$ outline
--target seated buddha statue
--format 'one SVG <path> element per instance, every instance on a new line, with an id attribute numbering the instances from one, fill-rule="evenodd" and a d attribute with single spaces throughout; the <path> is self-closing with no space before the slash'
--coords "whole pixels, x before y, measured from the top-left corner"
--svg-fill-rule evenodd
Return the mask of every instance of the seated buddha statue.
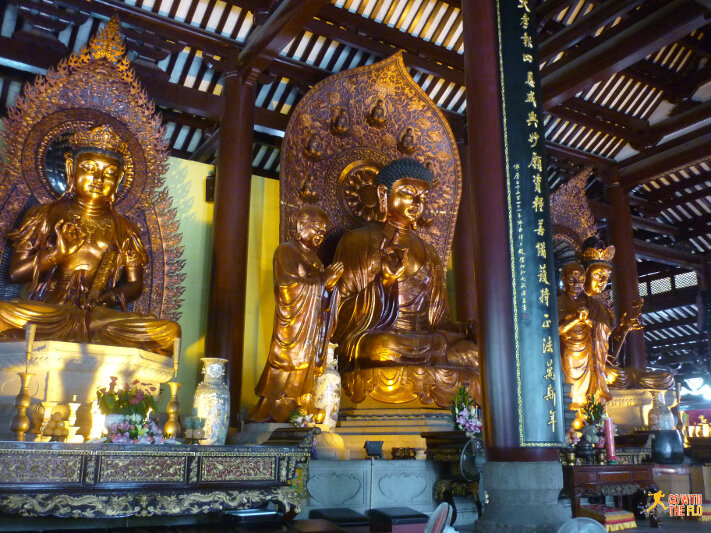
<path id="1" fill-rule="evenodd" d="M 10 265 L 10 277 L 13 282 L 26 284 L 27 299 L 0 302 L 0 339 L 22 339 L 26 323 L 36 324 L 36 338 L 75 342 L 137 347 L 159 353 L 170 353 L 174 339 L 181 335 L 180 326 L 174 322 L 127 312 L 127 304 L 140 296 L 143 289 L 143 267 L 149 260 L 137 227 L 114 209 L 114 201 L 124 175 L 124 156 L 127 146 L 107 124 L 89 130 L 76 132 L 69 141 L 74 152 L 66 155 L 67 186 L 64 194 L 56 201 L 34 207 L 28 211 L 19 228 L 7 236 L 15 243 Z"/>
<path id="2" fill-rule="evenodd" d="M 455 387 L 458 369 L 477 375 L 479 363 L 476 344 L 463 333 L 444 328 L 449 312 L 445 275 L 441 260 L 433 246 L 423 241 L 414 231 L 423 212 L 434 177 L 429 169 L 414 159 L 404 158 L 392 162 L 381 169 L 376 178 L 377 194 L 383 219 L 344 234 L 339 241 L 334 260 L 344 263 L 344 271 L 338 285 L 341 299 L 337 326 L 332 341 L 338 344 L 339 368 L 342 373 L 357 373 L 369 369 L 410 368 L 407 381 L 427 380 L 434 373 L 425 370 L 435 368 L 441 370 L 431 383 L 414 383 L 413 390 L 423 392 L 426 397 L 428 387 Z M 374 387 L 373 378 L 366 377 L 356 384 L 351 398 L 357 403 Z M 387 396 L 387 391 L 398 388 L 393 385 L 376 399 L 390 403 L 409 401 L 412 397 Z M 477 398 L 478 390 L 471 392 Z M 347 393 L 349 385 L 344 381 Z"/>

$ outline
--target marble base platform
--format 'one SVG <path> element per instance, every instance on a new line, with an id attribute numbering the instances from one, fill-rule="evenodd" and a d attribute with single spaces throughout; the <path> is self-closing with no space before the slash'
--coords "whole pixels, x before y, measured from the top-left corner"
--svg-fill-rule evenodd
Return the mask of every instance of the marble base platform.
<path id="1" fill-rule="evenodd" d="M 424 454 L 426 443 L 421 433 L 453 430 L 451 413 L 446 409 L 417 407 L 409 408 L 404 407 L 386 408 L 354 408 L 340 409 L 337 431 L 344 441 L 345 447 L 350 451 L 350 459 L 363 459 L 367 457 L 364 448 L 365 441 L 383 441 L 383 458 L 390 459 L 392 447 L 407 447 L 414 448 Z"/>
<path id="2" fill-rule="evenodd" d="M 618 434 L 622 434 L 631 433 L 635 431 L 648 429 L 648 415 L 653 405 L 653 397 L 658 391 L 643 389 L 609 389 L 613 399 L 606 403 L 607 413 L 618 427 Z M 670 408 L 676 405 L 676 396 L 674 390 L 665 391 L 665 404 Z"/>
<path id="3" fill-rule="evenodd" d="M 0 342 L 0 420 L 11 420 L 15 412 L 14 401 L 20 390 L 20 379 L 17 373 L 25 370 L 26 364 L 32 376 L 29 390 L 33 403 L 42 402 L 46 405 L 45 419 L 51 415 L 51 407 L 59 403 L 71 402 L 74 395 L 77 401 L 83 404 L 95 400 L 97 387 L 108 386 L 112 376 L 118 377 L 120 387 L 135 380 L 157 386 L 170 380 L 173 374 L 173 358 L 134 348 L 52 341 L 35 341 L 30 359 L 26 361 L 25 342 Z M 12 438 L 8 424 L 0 424 L 0 439 L 7 440 Z"/>
<path id="4" fill-rule="evenodd" d="M 309 473 L 306 485 L 307 497 L 303 511 L 297 518 L 307 518 L 309 510 L 322 508 L 347 507 L 362 513 L 372 508 L 395 507 L 402 506 L 411 508 L 426 514 L 431 514 L 439 502 L 434 501 L 434 485 L 443 474 L 443 465 L 424 460 L 368 460 L 343 461 L 313 460 L 309 461 Z M 477 516 L 477 511 L 472 497 L 467 498 L 456 498 L 457 514 L 456 528 L 473 524 Z"/>

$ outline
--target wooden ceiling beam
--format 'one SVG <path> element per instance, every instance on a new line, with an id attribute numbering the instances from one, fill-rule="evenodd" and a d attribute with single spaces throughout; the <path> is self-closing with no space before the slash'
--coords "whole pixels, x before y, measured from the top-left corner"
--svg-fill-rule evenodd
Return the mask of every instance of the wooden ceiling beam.
<path id="1" fill-rule="evenodd" d="M 597 6 L 588 14 L 579 18 L 572 23 L 542 42 L 539 47 L 539 57 L 542 62 L 563 51 L 572 47 L 585 37 L 591 34 L 601 27 L 608 24 L 644 2 L 646 0 L 621 0 L 616 2 L 608 2 Z"/>
<path id="2" fill-rule="evenodd" d="M 305 24 L 313 18 L 328 0 L 282 0 L 263 25 L 257 27 L 250 34 L 244 46 L 235 59 L 235 64 L 229 69 L 238 72 L 242 76 L 254 76 L 264 71 L 272 61 L 297 34 L 303 29 Z M 228 62 L 232 61 L 231 57 Z"/>
<path id="3" fill-rule="evenodd" d="M 449 49 L 410 35 L 395 28 L 391 28 L 368 18 L 330 4 L 325 4 L 318 13 L 318 18 L 312 18 L 304 23 L 304 28 L 316 34 L 381 57 L 388 57 L 399 50 L 404 50 L 404 58 L 407 65 L 411 67 L 460 85 L 464 85 L 463 56 Z M 229 3 L 252 12 L 263 7 L 263 0 L 234 0 Z"/>
<path id="4" fill-rule="evenodd" d="M 685 334 L 682 336 L 667 338 L 649 342 L 648 345 L 652 350 L 672 350 L 676 348 L 687 348 L 696 344 L 700 344 L 703 342 L 708 342 L 708 333 L 692 333 L 690 334 Z"/>
<path id="5" fill-rule="evenodd" d="M 14 39 L 7 37 L 0 36 L 0 54 L 3 58 L 27 65 L 36 69 L 46 70 L 54 66 L 62 59 L 67 56 L 68 51 L 58 40 L 56 46 L 52 46 L 44 41 L 42 46 L 23 40 Z"/>
<path id="6" fill-rule="evenodd" d="M 672 328 L 687 326 L 694 326 L 697 322 L 697 317 L 685 317 L 685 318 L 669 320 L 664 322 L 656 323 L 648 323 L 644 324 L 644 332 L 655 332 Z"/>
<path id="7" fill-rule="evenodd" d="M 236 43 L 229 39 L 192 25 L 151 12 L 117 0 L 54 0 L 57 4 L 76 9 L 91 15 L 97 15 L 109 18 L 114 15 L 118 15 L 123 23 L 129 24 L 182 43 L 186 45 L 220 57 L 226 57 L 230 52 Z"/>
<path id="8" fill-rule="evenodd" d="M 460 71 L 464 71 L 464 64 L 463 55 L 429 41 L 411 35 L 406 32 L 388 26 L 331 4 L 327 4 L 319 13 L 319 17 L 336 24 L 342 24 L 348 28 L 354 28 L 361 33 L 372 36 L 398 48 L 412 52 L 421 58 L 428 58 Z"/>
<path id="9" fill-rule="evenodd" d="M 650 127 L 650 134 L 661 137 L 674 133 L 711 118 L 711 101 L 699 102 L 687 107 L 681 112 L 674 114 Z"/>
<path id="10" fill-rule="evenodd" d="M 570 6 L 573 0 L 548 0 L 542 1 L 536 6 L 536 17 L 539 24 L 540 25 L 544 23 L 548 20 L 554 17 L 564 9 Z"/>
<path id="11" fill-rule="evenodd" d="M 694 0 L 673 0 L 618 34 L 615 39 L 607 39 L 587 52 L 544 76 L 542 82 L 543 104 L 545 108 L 560 104 L 582 90 L 624 69 L 663 47 L 680 39 L 706 23 L 706 8 Z"/>
<path id="12" fill-rule="evenodd" d="M 613 160 L 560 144 L 552 142 L 546 142 L 546 152 L 554 157 L 568 160 L 574 163 L 586 166 L 592 166 L 599 169 L 607 169 L 614 166 L 617 163 Z"/>
<path id="13" fill-rule="evenodd" d="M 650 127 L 649 121 L 644 119 L 627 114 L 578 97 L 574 97 L 566 101 L 563 105 L 573 108 L 581 112 L 595 117 L 603 121 L 614 123 L 620 127 L 626 129 L 642 134 Z"/>
<path id="14" fill-rule="evenodd" d="M 673 102 L 678 102 L 682 101 L 690 96 L 690 92 L 679 83 L 681 79 L 676 72 L 651 62 L 650 60 L 645 59 L 628 67 L 622 71 L 623 75 L 641 83 L 662 90 L 664 98 Z"/>
<path id="15" fill-rule="evenodd" d="M 636 258 L 651 259 L 657 262 L 673 266 L 677 266 L 691 270 L 697 269 L 703 267 L 703 255 L 691 253 L 651 243 L 637 239 L 634 239 L 634 249 Z"/>
<path id="16" fill-rule="evenodd" d="M 657 208 L 659 212 L 678 206 L 686 204 L 702 198 L 707 198 L 711 195 L 711 191 L 707 188 L 699 190 L 696 190 L 690 193 L 679 196 L 671 196 L 670 194 L 668 199 L 659 204 Z"/>
<path id="17" fill-rule="evenodd" d="M 391 36 L 388 42 L 381 42 L 357 31 L 321 20 L 312 20 L 307 25 L 308 29 L 318 35 L 324 36 L 353 47 L 378 56 L 384 58 L 392 55 L 403 47 L 389 42 L 400 36 Z M 464 85 L 464 73 L 460 70 L 454 69 L 425 57 L 408 52 L 406 47 L 403 53 L 403 58 L 408 66 L 422 71 L 426 73 L 460 85 Z M 379 36 L 386 32 L 381 30 L 375 35 Z M 355 15 L 364 21 L 368 21 L 369 19 Z M 389 30 L 404 35 L 400 30 Z M 386 27 L 378 23 L 373 22 L 378 26 Z M 454 54 L 460 58 L 459 54 Z"/>
<path id="18" fill-rule="evenodd" d="M 598 115 L 584 111 L 570 101 L 570 100 L 562 104 L 546 110 L 547 113 L 580 125 L 586 126 L 594 130 L 624 139 L 634 146 L 647 146 L 656 144 L 655 140 L 651 139 L 645 132 L 630 128 L 610 120 L 606 120 Z"/>
<path id="19" fill-rule="evenodd" d="M 643 308 L 643 313 L 649 313 L 684 307 L 696 304 L 698 292 L 698 287 L 688 287 L 685 288 L 645 297 L 645 302 Z"/>
<path id="20" fill-rule="evenodd" d="M 621 185 L 627 190 L 648 182 L 672 172 L 683 169 L 695 163 L 703 160 L 711 156 L 711 126 L 706 126 L 688 134 L 676 138 L 660 145 L 650 150 L 644 151 L 619 163 L 619 175 Z"/>
<path id="21" fill-rule="evenodd" d="M 678 227 L 668 224 L 661 223 L 651 219 L 635 216 L 631 216 L 632 224 L 633 228 L 645 230 L 656 234 L 668 236 L 677 236 L 682 232 Z M 601 202 L 588 200 L 588 203 L 596 220 L 608 219 L 611 213 L 612 208 L 609 204 Z"/>
<path id="22" fill-rule="evenodd" d="M 703 216 L 689 220 L 684 222 L 684 226 L 680 234 L 680 239 L 685 240 L 691 239 L 711 233 L 711 213 Z"/>
<path id="23" fill-rule="evenodd" d="M 697 175 L 690 172 L 687 173 L 691 175 L 684 177 L 679 174 L 677 174 L 679 181 L 675 182 L 670 181 L 668 185 L 661 186 L 659 189 L 652 190 L 646 193 L 646 197 L 652 202 L 660 202 L 674 195 L 674 193 L 683 191 L 689 188 L 704 184 L 708 181 L 711 181 L 711 172 L 703 172 Z"/>

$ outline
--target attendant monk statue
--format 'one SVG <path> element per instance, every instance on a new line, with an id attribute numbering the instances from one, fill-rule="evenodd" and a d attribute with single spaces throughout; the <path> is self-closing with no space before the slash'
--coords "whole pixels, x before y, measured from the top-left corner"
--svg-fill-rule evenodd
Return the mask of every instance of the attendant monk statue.
<path id="1" fill-rule="evenodd" d="M 596 298 L 591 299 L 583 290 L 586 280 L 585 271 L 581 263 L 569 263 L 563 267 L 561 277 L 564 291 L 558 296 L 559 330 L 562 364 L 562 368 L 566 382 L 572 385 L 572 410 L 578 410 L 586 401 L 586 395 L 592 394 L 607 401 L 610 397 L 607 387 L 605 373 L 605 362 L 607 350 L 597 343 L 598 353 L 595 353 L 593 340 L 595 325 L 598 325 L 598 334 L 605 337 L 605 344 L 610 333 L 609 326 L 612 322 L 612 318 L 606 306 Z M 591 312 L 595 318 L 595 324 L 591 316 Z"/>
<path id="2" fill-rule="evenodd" d="M 121 138 L 107 125 L 75 133 L 69 141 L 74 152 L 66 158 L 67 188 L 59 200 L 30 209 L 19 228 L 7 236 L 15 243 L 10 265 L 10 276 L 13 282 L 26 284 L 27 299 L 0 302 L 0 338 L 9 339 L 23 338 L 26 323 L 37 324 L 36 337 L 40 339 L 137 347 L 159 353 L 171 353 L 173 340 L 181 334 L 179 325 L 173 322 L 127 312 L 126 305 L 140 296 L 143 288 L 143 269 L 148 260 L 138 229 L 114 208 L 114 201 L 124 175 L 124 154 L 128 148 Z"/>
<path id="3" fill-rule="evenodd" d="M 407 380 L 427 379 L 424 369 L 436 367 L 447 371 L 437 373 L 434 384 L 414 384 L 414 391 L 427 395 L 427 387 L 444 387 L 454 391 L 458 377 L 454 370 L 462 369 L 472 373 L 478 372 L 478 353 L 474 342 L 461 333 L 444 330 L 449 313 L 445 274 L 441 260 L 433 246 L 423 241 L 414 231 L 426 205 L 428 193 L 434 179 L 432 171 L 414 159 L 405 158 L 394 161 L 381 169 L 376 178 L 377 192 L 383 219 L 345 234 L 338 243 L 335 259 L 344 264 L 344 272 L 339 284 L 341 303 L 333 342 L 338 343 L 339 365 L 341 372 L 358 372 L 364 369 L 379 369 L 397 367 L 411 367 Z M 373 386 L 366 378 L 355 384 L 356 402 L 363 398 Z M 398 403 L 411 400 L 413 395 L 400 397 L 394 391 L 392 396 L 375 398 L 390 403 Z M 387 390 L 396 391 L 397 383 Z"/>
<path id="4" fill-rule="evenodd" d="M 285 422 L 294 410 L 302 410 L 314 415 L 313 400 L 315 378 L 325 371 L 327 345 L 335 327 L 339 298 L 335 287 L 343 272 L 343 263 L 335 262 L 325 269 L 316 252 L 324 237 L 329 220 L 327 214 L 320 208 L 314 205 L 302 207 L 297 216 L 297 238 L 279 245 L 274 254 L 273 262 L 275 301 L 276 306 L 272 339 L 266 365 L 254 392 L 260 399 L 248 418 L 253 421 L 266 421 Z"/>

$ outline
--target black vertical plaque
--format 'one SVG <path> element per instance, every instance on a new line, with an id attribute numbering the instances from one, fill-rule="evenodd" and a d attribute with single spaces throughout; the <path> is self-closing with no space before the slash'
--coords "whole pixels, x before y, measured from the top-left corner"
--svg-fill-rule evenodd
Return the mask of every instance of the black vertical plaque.
<path id="1" fill-rule="evenodd" d="M 500 77 L 503 111 L 503 123 L 508 204 L 509 243 L 513 278 L 514 344 L 516 360 L 516 381 L 520 446 L 525 447 L 559 446 L 564 442 L 562 381 L 557 325 L 556 291 L 547 178 L 544 158 L 545 146 L 540 103 L 540 88 L 533 0 L 497 0 Z"/>

